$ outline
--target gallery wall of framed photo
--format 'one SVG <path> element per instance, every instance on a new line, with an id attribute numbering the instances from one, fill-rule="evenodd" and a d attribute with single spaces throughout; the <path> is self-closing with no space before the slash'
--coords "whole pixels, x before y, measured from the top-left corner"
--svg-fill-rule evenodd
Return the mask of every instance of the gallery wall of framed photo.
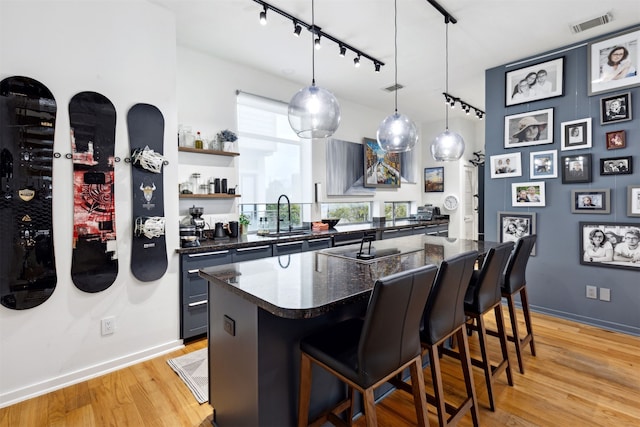
<path id="1" fill-rule="evenodd" d="M 537 240 L 535 257 L 531 258 L 527 273 L 530 302 L 539 310 L 636 334 L 640 334 L 640 318 L 636 315 L 640 300 L 640 239 L 636 239 L 640 232 L 640 165 L 634 163 L 640 162 L 640 23 L 629 28 L 551 51 L 488 70 L 486 74 L 486 155 L 489 167 L 485 168 L 485 240 L 505 241 L 513 232 L 505 228 L 526 219 L 535 226 Z M 585 299 L 585 284 L 611 289 L 612 299 L 606 303 Z M 522 227 L 521 233 L 532 233 L 533 227 Z"/>

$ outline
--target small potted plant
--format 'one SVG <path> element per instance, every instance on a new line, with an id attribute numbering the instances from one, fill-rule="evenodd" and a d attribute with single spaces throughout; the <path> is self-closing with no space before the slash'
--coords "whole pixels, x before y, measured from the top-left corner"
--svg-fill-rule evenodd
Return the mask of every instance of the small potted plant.
<path id="1" fill-rule="evenodd" d="M 240 234 L 243 235 L 247 234 L 248 228 L 250 221 L 249 217 L 244 214 L 240 214 L 239 218 L 240 230 Z"/>
<path id="2" fill-rule="evenodd" d="M 236 134 L 227 129 L 220 132 L 216 135 L 217 139 L 220 144 L 222 150 L 226 151 L 230 151 L 233 147 L 233 143 L 238 139 Z"/>

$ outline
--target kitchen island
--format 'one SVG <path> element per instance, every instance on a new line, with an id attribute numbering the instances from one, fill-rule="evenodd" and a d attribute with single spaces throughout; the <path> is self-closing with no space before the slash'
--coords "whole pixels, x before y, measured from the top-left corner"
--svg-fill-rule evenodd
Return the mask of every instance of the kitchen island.
<path id="1" fill-rule="evenodd" d="M 424 235 L 414 236 L 372 242 L 371 251 L 375 256 L 372 260 L 360 260 L 355 257 L 361 245 L 353 245 L 263 259 L 201 269 L 199 274 L 209 282 L 209 400 L 214 409 L 214 421 L 220 426 L 292 426 L 296 424 L 299 365 L 299 339 L 342 319 L 364 314 L 376 278 L 428 264 L 437 264 L 445 258 L 469 250 L 484 252 L 497 243 L 444 238 Z M 314 370 L 312 397 L 310 411 L 311 417 L 344 397 L 345 388 L 332 376 L 321 370 Z"/>

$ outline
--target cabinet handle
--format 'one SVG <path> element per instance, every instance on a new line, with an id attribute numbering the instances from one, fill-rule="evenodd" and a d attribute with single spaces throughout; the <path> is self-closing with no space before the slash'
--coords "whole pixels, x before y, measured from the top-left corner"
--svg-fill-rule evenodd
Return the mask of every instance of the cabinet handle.
<path id="1" fill-rule="evenodd" d="M 188 270 L 189 275 L 190 274 L 194 274 L 199 272 L 199 269 L 191 269 L 193 270 Z"/>
<path id="2" fill-rule="evenodd" d="M 279 247 L 289 246 L 296 245 L 302 245 L 303 242 L 301 241 L 294 241 L 296 242 L 291 242 L 277 243 L 276 246 Z"/>
<path id="3" fill-rule="evenodd" d="M 208 252 L 192 254 L 189 254 L 188 257 L 191 258 L 206 256 L 212 255 L 216 255 L 225 254 L 229 253 L 229 250 L 221 250 L 223 251 Z"/>
<path id="4" fill-rule="evenodd" d="M 398 229 L 392 229 L 388 230 L 384 230 L 383 233 L 395 233 L 399 231 Z"/>
<path id="5" fill-rule="evenodd" d="M 425 226 L 417 226 L 419 227 L 414 227 L 413 230 L 417 230 L 424 229 L 427 227 Z"/>
<path id="6" fill-rule="evenodd" d="M 309 239 L 308 241 L 309 243 L 316 242 L 330 241 L 332 239 L 330 238 L 320 238 L 316 239 Z"/>
<path id="7" fill-rule="evenodd" d="M 257 250 L 270 248 L 269 244 L 264 246 L 260 246 L 245 248 L 239 248 L 235 250 L 238 252 L 253 251 Z"/>
<path id="8" fill-rule="evenodd" d="M 202 300 L 200 301 L 199 301 L 191 303 L 188 304 L 189 307 L 194 307 L 206 304 L 208 303 L 208 300 Z"/>

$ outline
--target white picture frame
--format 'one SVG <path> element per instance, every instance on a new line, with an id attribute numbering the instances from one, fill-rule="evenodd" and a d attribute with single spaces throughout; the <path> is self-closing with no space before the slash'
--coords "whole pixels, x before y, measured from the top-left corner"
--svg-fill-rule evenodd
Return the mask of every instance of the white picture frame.
<path id="1" fill-rule="evenodd" d="M 597 40 L 588 44 L 588 95 L 591 96 L 620 89 L 633 87 L 640 85 L 640 26 L 639 27 Z M 622 60 L 628 63 L 629 69 L 633 68 L 635 73 L 631 72 L 623 75 L 618 72 L 612 72 L 609 63 L 612 60 L 611 55 L 616 50 L 621 50 L 626 53 Z"/>
<path id="2" fill-rule="evenodd" d="M 521 152 L 511 153 L 507 154 L 490 156 L 491 174 L 491 178 L 504 178 L 522 176 Z"/>
<path id="3" fill-rule="evenodd" d="M 558 150 L 545 150 L 547 151 L 530 152 L 530 179 L 537 179 L 558 178 Z"/>
<path id="4" fill-rule="evenodd" d="M 539 110 L 505 116 L 504 135 L 504 148 L 516 148 L 553 143 L 553 129 L 554 125 L 553 121 L 554 113 L 553 108 Z M 537 132 L 529 132 L 529 128 L 533 131 L 534 126 L 537 128 Z"/>
<path id="5" fill-rule="evenodd" d="M 533 181 L 529 182 L 512 183 L 512 207 L 542 207 L 546 206 L 545 181 Z"/>
<path id="6" fill-rule="evenodd" d="M 561 123 L 561 151 L 585 149 L 592 147 L 592 117 L 564 122 Z"/>

